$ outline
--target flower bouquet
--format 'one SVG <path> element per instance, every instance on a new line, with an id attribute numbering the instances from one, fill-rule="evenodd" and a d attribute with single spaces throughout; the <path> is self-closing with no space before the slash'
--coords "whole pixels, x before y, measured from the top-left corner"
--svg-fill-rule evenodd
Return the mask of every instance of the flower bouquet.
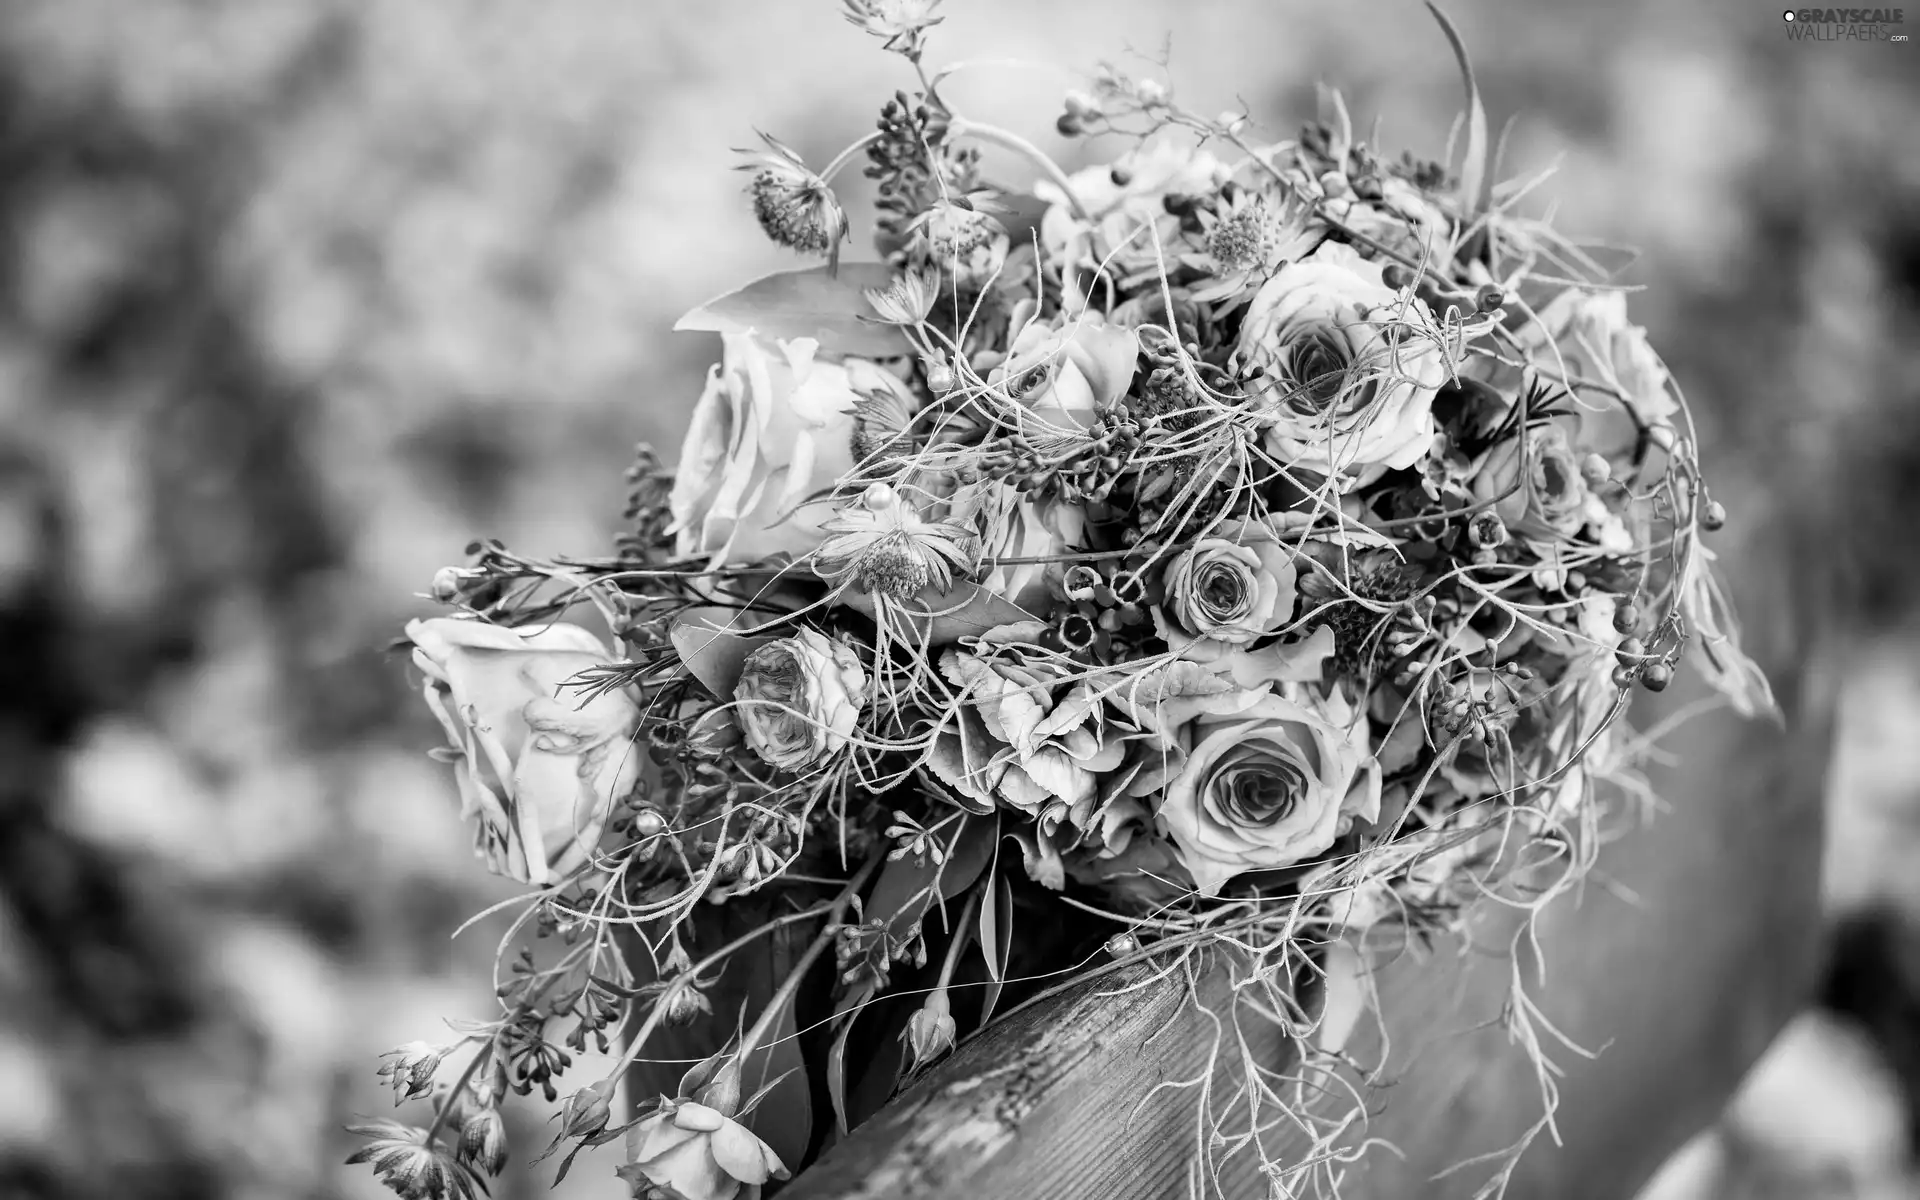
<path id="1" fill-rule="evenodd" d="M 1368 929 L 1445 930 L 1480 896 L 1536 907 L 1577 883 L 1610 832 L 1646 798 L 1621 714 L 1635 689 L 1663 690 L 1684 661 L 1749 714 L 1772 704 L 1764 680 L 1744 657 L 1699 536 L 1725 519 L 1704 488 L 1682 396 L 1593 253 L 1525 211 L 1541 178 L 1494 183 L 1484 118 L 1465 59 L 1468 107 L 1450 163 L 1390 157 L 1356 136 L 1338 96 L 1293 140 L 1257 139 L 1245 113 L 1194 114 L 1156 81 L 1105 68 L 1063 104 L 1058 130 L 1112 147 L 1112 161 L 1068 175 L 1019 133 L 975 122 L 949 104 L 925 57 L 933 4 L 847 0 L 848 18 L 903 58 L 919 84 L 884 104 L 875 128 L 819 172 L 770 135 L 745 164 L 752 212 L 767 237 L 824 263 L 769 276 L 694 310 L 678 326 L 723 337 L 675 469 L 643 447 L 632 475 L 628 533 L 605 559 L 542 559 L 486 542 L 432 585 L 453 615 L 411 622 L 406 634 L 486 863 L 529 886 L 507 936 L 498 1018 L 395 1051 L 384 1068 L 400 1098 L 433 1100 L 424 1124 L 375 1123 L 358 1154 L 406 1196 L 467 1196 L 507 1159 L 499 1106 L 509 1092 L 546 1095 L 589 1042 L 618 1061 L 567 1091 L 550 1146 L 562 1175 L 581 1151 L 611 1143 L 636 1197 L 751 1198 L 803 1168 L 953 1048 L 1047 988 L 1133 962 L 1172 974 L 1224 968 L 1265 1019 L 1307 1043 L 1321 1015 L 1305 1000 L 1335 945 Z M 1280 1110 L 1329 1153 L 1353 1132 L 1359 1100 L 1325 1084 L 1310 1050 L 1287 1087 L 1256 1081 L 1210 1103 Z M 834 183 L 856 161 L 877 185 L 874 261 L 841 261 L 852 227 Z M 988 174 L 980 149 L 1008 152 L 1036 181 L 1024 188 Z M 1311 1175 L 1316 1156 L 1261 1165 L 1282 1182 Z"/>

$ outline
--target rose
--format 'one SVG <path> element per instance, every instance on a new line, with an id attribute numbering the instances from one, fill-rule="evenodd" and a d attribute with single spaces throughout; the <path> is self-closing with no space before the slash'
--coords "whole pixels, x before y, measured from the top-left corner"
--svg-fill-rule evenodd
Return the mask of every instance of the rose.
<path id="1" fill-rule="evenodd" d="M 1591 293 L 1570 289 L 1554 297 L 1537 315 L 1555 345 L 1551 351 L 1542 344 L 1534 357 L 1557 375 L 1562 365 L 1573 374 L 1587 374 L 1620 389 L 1641 420 L 1651 424 L 1667 424 L 1679 408 L 1667 386 L 1670 375 L 1642 328 L 1628 322 L 1626 294 L 1618 291 Z"/>
<path id="2" fill-rule="evenodd" d="M 638 706 L 624 690 L 607 690 L 591 697 L 563 692 L 563 684 L 584 670 L 609 663 L 613 659 L 595 636 L 573 625 L 545 625 L 523 631 L 472 620 L 438 618 L 408 622 L 405 633 L 414 646 L 413 660 L 426 676 L 425 699 L 450 737 L 465 818 L 477 817 L 476 844 L 492 870 L 527 883 L 545 884 L 576 869 L 592 852 L 616 802 L 630 792 L 640 775 L 641 757 L 631 744 L 641 718 Z"/>
<path id="3" fill-rule="evenodd" d="M 973 530 L 979 536 L 983 562 L 993 564 L 977 581 L 984 590 L 1003 597 L 1032 613 L 1043 613 L 1048 602 L 1047 563 L 1084 541 L 1087 516 L 1082 506 L 1051 500 L 1035 502 L 1004 482 L 988 479 L 955 492 L 950 505 L 951 519 Z"/>
<path id="4" fill-rule="evenodd" d="M 1476 500 L 1493 503 L 1495 512 L 1509 529 L 1524 537 L 1548 540 L 1576 533 L 1591 517 L 1590 493 L 1566 430 L 1557 423 L 1530 427 L 1525 436 L 1505 439 L 1487 452 L 1469 487 Z"/>
<path id="5" fill-rule="evenodd" d="M 734 696 L 745 741 L 765 761 L 780 769 L 797 770 L 830 756 L 846 746 L 866 699 L 867 677 L 854 650 L 813 630 L 802 628 L 797 636 L 765 643 L 748 654 Z"/>
<path id="6" fill-rule="evenodd" d="M 660 1109 L 635 1124 L 627 1133 L 629 1163 L 615 1172 L 632 1185 L 636 1197 L 662 1195 L 679 1200 L 757 1200 L 767 1179 L 788 1179 L 789 1172 L 776 1153 L 745 1126 L 709 1106 L 694 1100 L 666 1101 Z"/>
<path id="7" fill-rule="evenodd" d="M 1440 347 L 1410 324 L 1426 316 L 1425 303 L 1413 297 L 1405 301 L 1383 283 L 1380 266 L 1360 258 L 1350 247 L 1329 242 L 1306 259 L 1283 267 L 1255 293 L 1240 332 L 1238 354 L 1244 369 L 1265 377 L 1270 387 L 1267 444 L 1282 459 L 1331 474 L 1340 469 L 1371 478 L 1383 470 L 1411 467 L 1428 451 L 1436 435 L 1431 409 L 1434 393 L 1448 375 Z"/>
<path id="8" fill-rule="evenodd" d="M 1380 769 L 1368 752 L 1365 711 L 1335 700 L 1319 708 L 1270 694 L 1239 710 L 1212 708 L 1195 719 L 1182 738 L 1188 745 L 1180 771 L 1171 779 L 1159 801 L 1157 815 L 1174 842 L 1201 895 L 1216 896 L 1227 881 L 1245 872 L 1287 866 L 1329 849 L 1349 819 L 1372 820 L 1378 817 L 1381 793 Z"/>
<path id="9" fill-rule="evenodd" d="M 1159 271 L 1160 261 L 1174 262 L 1182 236 L 1181 219 L 1168 211 L 1165 202 L 1168 196 L 1211 196 L 1231 175 L 1230 169 L 1211 154 L 1189 144 L 1164 139 L 1147 144 L 1107 166 L 1087 167 L 1068 178 L 1075 196 L 1090 219 L 1075 217 L 1059 189 L 1045 180 L 1035 185 L 1035 195 L 1051 204 L 1041 221 L 1040 234 L 1046 261 L 1061 264 L 1068 308 L 1084 308 L 1090 275 L 1103 264 L 1124 280 Z"/>
<path id="10" fill-rule="evenodd" d="M 1061 431 L 1087 427 L 1125 396 L 1133 378 L 1140 346 L 1135 332 L 1088 313 L 1069 318 L 1057 329 L 1031 318 L 1031 308 L 1025 305 L 1014 313 L 1013 327 L 1017 330 L 1005 361 L 990 373 L 988 384 L 1000 387 L 1042 421 Z"/>
<path id="11" fill-rule="evenodd" d="M 1167 599 L 1156 625 L 1173 650 L 1204 662 L 1229 648 L 1244 646 L 1288 623 L 1293 613 L 1297 572 L 1291 556 L 1266 525 L 1242 520 L 1221 528 L 1172 560 L 1162 574 Z"/>
<path id="12" fill-rule="evenodd" d="M 819 361 L 817 342 L 804 338 L 770 344 L 750 334 L 726 335 L 723 362 L 712 369 L 689 426 L 669 503 L 678 555 L 709 555 L 715 563 L 747 561 L 783 552 L 799 557 L 824 540 L 820 525 L 831 512 L 801 506 L 808 495 L 833 484 L 853 468 L 854 408 L 864 393 L 900 388 L 897 380 L 869 360 Z"/>

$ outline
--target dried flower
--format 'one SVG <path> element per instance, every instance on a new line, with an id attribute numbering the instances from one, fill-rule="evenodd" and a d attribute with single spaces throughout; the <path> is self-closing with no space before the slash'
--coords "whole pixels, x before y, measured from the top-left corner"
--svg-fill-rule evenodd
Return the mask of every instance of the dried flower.
<path id="1" fill-rule="evenodd" d="M 966 573 L 972 569 L 972 535 L 965 527 L 945 521 L 926 521 L 887 484 L 877 483 L 866 489 L 859 504 L 843 508 L 823 526 L 830 535 L 815 554 L 814 573 L 834 584 L 853 582 L 861 591 L 905 601 L 929 585 L 942 593 L 950 588 L 955 572 Z"/>
<path id="2" fill-rule="evenodd" d="M 382 1054 L 383 1065 L 378 1068 L 377 1075 L 388 1080 L 395 1094 L 395 1104 L 428 1095 L 431 1091 L 434 1077 L 442 1060 L 451 1047 L 433 1045 L 420 1041 L 413 1041 Z"/>
<path id="3" fill-rule="evenodd" d="M 873 36 L 885 39 L 884 48 L 917 57 L 925 30 L 942 22 L 945 18 L 932 15 L 941 0 L 844 0 L 848 11 L 844 15 L 849 22 Z"/>
<path id="4" fill-rule="evenodd" d="M 937 299 L 938 280 L 936 276 L 920 270 L 905 270 L 896 273 L 886 289 L 865 289 L 864 296 L 884 323 L 911 326 L 923 322 Z"/>
<path id="5" fill-rule="evenodd" d="M 739 169 L 756 171 L 749 188 L 758 222 L 771 241 L 798 252 L 827 255 L 836 270 L 840 243 L 850 235 L 850 223 L 827 181 L 807 167 L 799 154 L 769 134 L 757 131 L 769 149 L 763 152 L 740 151 L 754 156 Z"/>
<path id="6" fill-rule="evenodd" d="M 911 240 L 907 251 L 913 260 L 938 267 L 964 287 L 979 287 L 999 271 L 1009 250 L 1009 238 L 1001 220 L 985 210 L 986 199 L 968 197 L 964 202 L 940 201 L 916 217 L 907 227 Z"/>
<path id="7" fill-rule="evenodd" d="M 383 1120 L 348 1126 L 349 1132 L 372 1139 L 344 1161 L 350 1165 L 368 1162 L 387 1187 L 405 1200 L 472 1200 L 486 1190 L 472 1170 L 426 1141 L 426 1130 Z"/>
<path id="8" fill-rule="evenodd" d="M 497 1107 L 487 1106 L 473 1113 L 462 1125 L 457 1150 L 460 1161 L 473 1168 L 497 1177 L 503 1170 L 508 1160 L 508 1146 L 504 1121 Z"/>

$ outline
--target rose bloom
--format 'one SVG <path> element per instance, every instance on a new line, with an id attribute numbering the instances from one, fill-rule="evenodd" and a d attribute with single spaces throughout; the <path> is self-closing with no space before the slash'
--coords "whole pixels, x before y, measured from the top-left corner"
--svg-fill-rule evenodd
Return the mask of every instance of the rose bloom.
<path id="1" fill-rule="evenodd" d="M 633 1126 L 627 1133 L 629 1163 L 616 1173 L 632 1185 L 635 1197 L 661 1197 L 673 1200 L 758 1200 L 768 1179 L 787 1179 L 790 1173 L 774 1151 L 745 1126 L 708 1106 L 692 1100 L 671 1101 Z"/>
<path id="2" fill-rule="evenodd" d="M 1044 180 L 1035 184 L 1035 194 L 1051 204 L 1039 227 L 1045 261 L 1063 264 L 1069 308 L 1084 307 L 1090 274 L 1104 262 L 1126 283 L 1158 274 L 1161 262 L 1176 263 L 1181 250 L 1197 249 L 1185 242 L 1180 219 L 1165 209 L 1167 196 L 1209 196 L 1230 178 L 1231 170 L 1208 152 L 1174 139 L 1157 139 L 1125 155 L 1111 165 L 1085 168 L 1068 177 L 1074 193 L 1092 219 L 1086 222 L 1074 216 L 1057 187 Z"/>
<path id="3" fill-rule="evenodd" d="M 1507 528 L 1524 537 L 1547 540 L 1574 535 L 1592 516 L 1590 494 L 1569 436 L 1560 424 L 1533 425 L 1526 433 L 1524 463 L 1520 437 L 1509 438 L 1488 451 L 1470 485 L 1473 496 L 1481 502 L 1495 501 L 1495 511 Z"/>
<path id="4" fill-rule="evenodd" d="M 981 561 L 991 566 L 977 581 L 986 591 L 1004 597 L 1035 615 L 1044 612 L 1048 602 L 1047 561 L 1083 544 L 1086 531 L 1085 507 L 1055 500 L 1035 502 L 1002 481 L 988 480 L 959 489 L 952 498 L 950 519 L 973 529 L 980 539 Z M 1001 562 L 1005 559 L 1036 560 L 1019 562 Z"/>
<path id="5" fill-rule="evenodd" d="M 1255 293 L 1240 333 L 1238 355 L 1244 367 L 1266 377 L 1271 408 L 1266 438 L 1269 448 L 1287 462 L 1332 475 L 1336 470 L 1366 475 L 1413 466 L 1431 447 L 1436 432 L 1431 410 L 1434 393 L 1448 376 L 1440 346 L 1395 318 L 1402 313 L 1400 297 L 1382 282 L 1380 265 L 1361 259 L 1349 246 L 1328 243 L 1302 261 L 1285 266 Z M 1405 316 L 1411 320 L 1427 312 L 1422 301 L 1410 298 Z"/>
<path id="6" fill-rule="evenodd" d="M 747 744 L 766 762 L 780 769 L 797 770 L 835 754 L 847 744 L 866 699 L 867 677 L 854 650 L 811 629 L 802 629 L 797 636 L 763 644 L 748 654 L 735 694 L 739 721 Z"/>
<path id="7" fill-rule="evenodd" d="M 678 556 L 707 555 L 716 563 L 749 561 L 784 552 L 800 557 L 825 539 L 820 526 L 831 514 L 831 506 L 801 504 L 809 495 L 829 487 L 853 468 L 854 408 L 865 392 L 903 389 L 899 380 L 870 361 L 854 358 L 838 364 L 817 359 L 818 343 L 806 337 L 773 344 L 750 334 L 724 336 L 724 361 L 712 370 L 689 425 L 669 503 Z"/>
<path id="8" fill-rule="evenodd" d="M 1235 708 L 1233 702 L 1201 713 L 1182 735 L 1188 747 L 1180 770 L 1167 784 L 1156 811 L 1202 896 L 1216 896 L 1227 881 L 1246 872 L 1284 867 L 1328 850 L 1351 821 L 1377 819 L 1381 796 L 1381 771 L 1368 751 L 1365 710 L 1335 700 L 1316 707 L 1269 694 L 1248 707 Z"/>
<path id="9" fill-rule="evenodd" d="M 1155 614 L 1158 631 L 1174 650 L 1197 661 L 1210 661 L 1231 648 L 1242 647 L 1290 622 L 1293 614 L 1297 571 L 1291 556 L 1267 525 L 1243 520 L 1221 528 L 1172 560 L 1163 573 L 1166 602 Z"/>
<path id="10" fill-rule="evenodd" d="M 1679 407 L 1667 388 L 1669 373 L 1647 338 L 1645 329 L 1628 322 L 1626 294 L 1618 291 L 1591 293 L 1570 289 L 1554 297 L 1538 314 L 1540 323 L 1554 340 L 1553 350 L 1539 344 L 1534 358 L 1548 373 L 1557 375 L 1562 363 L 1569 373 L 1595 378 L 1619 388 L 1642 420 L 1652 424 L 1667 424 Z M 1539 330 L 1535 328 L 1533 341 L 1539 342 Z"/>
<path id="11" fill-rule="evenodd" d="M 1069 318 L 1057 329 L 1030 318 L 1031 308 L 1024 305 L 1014 313 L 1013 327 L 1017 330 L 1005 361 L 989 374 L 988 384 L 1002 388 L 1037 418 L 1061 432 L 1087 427 L 1126 396 L 1135 371 L 1139 349 L 1138 337 L 1131 328 L 1110 324 L 1097 315 L 1086 313 Z"/>
<path id="12" fill-rule="evenodd" d="M 414 645 L 413 660 L 426 677 L 424 696 L 450 738 L 465 818 L 477 818 L 476 846 L 493 871 L 538 886 L 564 876 L 588 860 L 616 803 L 631 790 L 640 776 L 642 755 L 631 745 L 641 717 L 635 701 L 623 690 L 609 690 L 590 698 L 561 686 L 582 671 L 613 661 L 597 637 L 573 625 L 555 624 L 517 630 L 473 620 L 440 618 L 408 622 L 405 634 Z"/>

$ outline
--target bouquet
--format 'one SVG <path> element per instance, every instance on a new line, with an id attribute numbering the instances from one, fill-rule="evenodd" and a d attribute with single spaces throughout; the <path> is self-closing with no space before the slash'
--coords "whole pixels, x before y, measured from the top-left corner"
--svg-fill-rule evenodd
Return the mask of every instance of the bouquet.
<path id="1" fill-rule="evenodd" d="M 1579 882 L 1600 842 L 1647 797 L 1621 715 L 1635 689 L 1660 690 L 1688 663 L 1748 714 L 1771 706 L 1765 681 L 1744 657 L 1700 535 L 1725 521 L 1702 481 L 1687 407 L 1595 250 L 1526 213 L 1542 178 L 1493 182 L 1485 119 L 1456 36 L 1469 102 L 1449 162 L 1392 157 L 1357 136 L 1336 94 L 1294 139 L 1261 140 L 1246 115 L 1189 112 L 1157 81 L 1105 67 L 1063 102 L 1058 131 L 1111 148 L 1111 161 L 1068 174 L 1019 133 L 968 119 L 926 63 L 931 0 L 847 0 L 847 18 L 903 58 L 919 83 L 883 105 L 875 128 L 818 172 L 772 135 L 744 162 L 752 214 L 768 238 L 820 263 L 766 277 L 691 312 L 678 327 L 722 336 L 675 468 L 641 447 L 622 541 L 604 559 L 546 559 L 484 542 L 432 584 L 453 614 L 411 622 L 406 635 L 486 864 L 528 886 L 506 938 L 499 1017 L 387 1056 L 396 1098 L 433 1101 L 425 1124 L 372 1123 L 359 1153 L 403 1196 L 469 1196 L 507 1161 L 501 1101 L 558 1083 L 589 1042 L 617 1061 L 595 1080 L 570 1081 L 550 1146 L 563 1175 L 581 1151 L 611 1143 L 636 1196 L 740 1200 L 789 1178 L 965 1039 L 1044 987 L 1121 962 L 1230 970 L 1264 1016 L 1306 1039 L 1319 1017 L 1301 998 L 1335 944 L 1370 928 L 1445 929 L 1485 894 L 1536 907 Z M 1211 1102 L 1283 1109 L 1334 1148 L 1360 1109 L 1304 1069 L 1290 1090 L 1263 1085 Z M 834 188 L 856 162 L 877 185 L 874 260 L 841 260 L 854 224 Z M 981 150 L 1011 155 L 1030 186 L 989 174 Z"/>

